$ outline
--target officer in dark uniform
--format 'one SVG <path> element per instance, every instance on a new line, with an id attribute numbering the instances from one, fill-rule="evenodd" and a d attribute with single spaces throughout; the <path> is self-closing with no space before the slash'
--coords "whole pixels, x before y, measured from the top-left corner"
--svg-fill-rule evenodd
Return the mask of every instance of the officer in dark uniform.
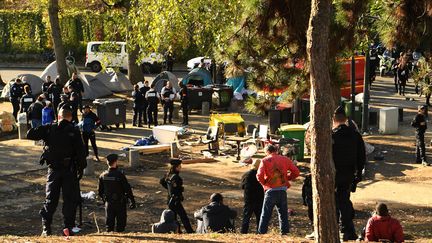
<path id="1" fill-rule="evenodd" d="M 172 120 L 174 104 L 175 92 L 172 87 L 170 81 L 167 81 L 166 86 L 162 88 L 161 93 L 163 108 L 164 114 L 163 118 L 164 122 L 165 125 L 168 117 L 169 123 L 170 124 L 172 124 Z M 169 111 L 169 116 L 168 114 Z"/>
<path id="2" fill-rule="evenodd" d="M 25 86 L 24 90 L 25 94 L 25 95 L 22 96 L 20 102 L 20 113 L 24 113 L 23 112 L 27 113 L 30 106 L 34 101 L 35 100 L 33 96 L 30 92 L 29 86 Z"/>
<path id="3" fill-rule="evenodd" d="M 185 229 L 187 233 L 194 233 L 188 217 L 182 204 L 182 202 L 184 199 L 183 194 L 182 194 L 184 190 L 182 178 L 179 175 L 181 168 L 181 159 L 171 159 L 170 161 L 171 167 L 169 171 L 165 177 L 161 178 L 160 183 L 162 186 L 168 190 L 168 208 L 175 212 L 177 219 L 177 215 L 179 216 Z"/>
<path id="4" fill-rule="evenodd" d="M 67 85 L 70 86 L 72 86 L 78 97 L 77 104 L 78 104 L 77 109 L 78 107 L 81 112 L 82 110 L 82 100 L 84 92 L 84 88 L 83 84 L 81 80 L 76 73 L 72 73 L 72 78 L 68 81 Z"/>
<path id="5" fill-rule="evenodd" d="M 144 96 L 142 106 L 142 117 L 143 115 L 142 121 L 143 121 L 146 126 L 148 121 L 147 116 L 147 112 L 148 102 L 146 98 L 145 99 L 146 92 L 150 90 L 149 83 L 146 79 L 143 84 L 144 84 L 140 89 L 141 94 Z"/>
<path id="6" fill-rule="evenodd" d="M 337 210 L 338 219 L 341 225 L 340 229 L 342 233 L 342 237 L 344 241 L 357 239 L 353 222 L 354 209 L 350 200 L 350 194 L 356 184 L 362 180 L 362 170 L 363 170 L 366 158 L 364 142 L 360 134 L 353 129 L 347 126 L 347 119 L 343 107 L 338 107 L 335 112 L 333 118 L 333 131 L 332 135 L 333 143 L 333 158 L 336 170 L 335 183 L 336 208 Z"/>
<path id="7" fill-rule="evenodd" d="M 70 92 L 69 100 L 72 108 L 73 120 L 73 122 L 78 123 L 78 109 L 80 105 L 80 99 L 78 91 L 77 93 L 76 91 L 72 85 L 70 85 L 69 84 L 68 89 Z"/>
<path id="8" fill-rule="evenodd" d="M 21 80 L 20 78 L 17 78 L 10 88 L 10 102 L 12 103 L 13 111 L 13 115 L 15 119 L 17 119 L 17 115 L 20 109 L 20 100 L 24 93 L 24 85 Z"/>
<path id="9" fill-rule="evenodd" d="M 40 161 L 41 165 L 45 163 L 48 165 L 48 171 L 46 189 L 46 199 L 43 208 L 39 211 L 42 217 L 43 235 L 51 235 L 51 227 L 52 219 L 59 201 L 60 191 L 62 192 L 63 200 L 63 207 L 62 211 L 64 219 L 64 228 L 69 230 L 70 234 L 75 224 L 76 209 L 80 200 L 79 185 L 79 181 L 83 175 L 83 171 L 86 166 L 85 152 L 81 135 L 79 129 L 74 126 L 72 122 L 72 111 L 67 109 L 62 109 L 60 113 L 60 119 L 58 124 L 53 124 L 45 125 L 30 129 L 27 134 L 27 138 L 36 141 L 43 140 L 45 144 L 43 153 Z"/>
<path id="10" fill-rule="evenodd" d="M 56 112 L 57 114 L 57 109 L 60 102 L 61 102 L 61 98 L 60 96 L 62 91 L 59 78 L 56 78 L 54 83 L 53 83 L 48 87 L 47 92 L 48 94 L 47 98 L 52 102 L 54 109 Z"/>
<path id="11" fill-rule="evenodd" d="M 134 86 L 134 91 L 132 92 L 133 102 L 133 112 L 134 110 L 133 119 L 133 126 L 137 126 L 137 120 L 138 122 L 138 127 L 142 127 L 142 114 L 143 110 L 142 109 L 143 103 L 145 99 L 144 95 L 140 92 L 138 84 Z"/>
<path id="12" fill-rule="evenodd" d="M 148 104 L 147 110 L 148 124 L 149 129 L 151 124 L 153 124 L 155 126 L 159 125 L 158 124 L 157 118 L 158 116 L 158 105 L 159 101 L 160 101 L 158 92 L 153 88 L 155 88 L 155 84 L 153 82 L 150 87 L 150 89 L 145 95 L 145 99 L 147 100 Z"/>
<path id="13" fill-rule="evenodd" d="M 42 85 L 42 91 L 46 98 L 49 98 L 48 94 L 48 90 L 50 86 L 54 83 L 51 79 L 51 76 L 48 75 L 46 78 L 45 82 Z"/>
<path id="14" fill-rule="evenodd" d="M 135 200 L 129 183 L 122 171 L 117 168 L 118 155 L 114 154 L 107 155 L 107 162 L 109 169 L 100 174 L 98 191 L 99 197 L 105 202 L 106 222 L 106 228 L 108 232 L 114 231 L 115 224 L 117 221 L 116 230 L 118 232 L 124 232 L 127 220 L 127 201 L 130 200 L 131 204 L 130 209 L 136 208 Z"/>
<path id="15" fill-rule="evenodd" d="M 416 127 L 416 163 L 421 163 L 425 166 L 429 165 L 426 159 L 426 154 L 424 137 L 426 129 L 427 129 L 427 121 L 425 116 L 426 110 L 426 106 L 419 106 L 418 109 L 418 113 L 414 118 L 411 124 L 415 129 Z"/>
<path id="16" fill-rule="evenodd" d="M 180 95 L 181 105 L 183 116 L 183 120 L 182 125 L 185 126 L 189 125 L 188 122 L 189 103 L 189 99 L 188 94 L 187 87 L 181 80 L 179 83 L 180 90 L 179 93 Z"/>

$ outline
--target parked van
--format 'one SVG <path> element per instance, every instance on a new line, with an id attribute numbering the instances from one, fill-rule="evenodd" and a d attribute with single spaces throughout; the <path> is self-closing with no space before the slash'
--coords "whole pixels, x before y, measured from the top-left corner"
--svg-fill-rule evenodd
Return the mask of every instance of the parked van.
<path id="1" fill-rule="evenodd" d="M 95 72 L 101 72 L 102 66 L 109 67 L 116 67 L 124 70 L 128 70 L 128 56 L 126 46 L 126 42 L 117 42 L 91 41 L 93 42 L 88 42 L 86 52 L 86 61 L 85 66 Z M 143 72 L 148 73 L 156 73 L 160 72 L 162 68 L 162 64 L 164 60 L 162 54 L 156 53 L 152 53 L 143 59 L 141 66 Z"/>

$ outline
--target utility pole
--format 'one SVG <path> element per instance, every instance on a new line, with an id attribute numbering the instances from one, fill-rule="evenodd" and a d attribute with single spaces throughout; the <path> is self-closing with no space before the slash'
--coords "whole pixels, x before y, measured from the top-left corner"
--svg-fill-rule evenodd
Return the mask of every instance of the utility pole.
<path id="1" fill-rule="evenodd" d="M 369 129 L 369 109 L 370 89 L 370 60 L 369 45 L 368 47 L 365 56 L 365 68 L 364 81 L 363 100 L 362 129 L 362 133 L 367 133 Z"/>
<path id="2" fill-rule="evenodd" d="M 351 65 L 351 102 L 352 100 L 351 109 L 351 114 L 350 119 L 353 120 L 354 120 L 355 114 L 355 86 L 356 82 L 355 65 L 355 55 L 352 56 Z"/>

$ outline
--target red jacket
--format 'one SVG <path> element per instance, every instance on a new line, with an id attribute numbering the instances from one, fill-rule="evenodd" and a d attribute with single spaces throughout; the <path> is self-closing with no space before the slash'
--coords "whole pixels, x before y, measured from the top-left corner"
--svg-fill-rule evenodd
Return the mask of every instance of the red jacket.
<path id="1" fill-rule="evenodd" d="M 290 187 L 289 181 L 294 179 L 298 177 L 300 173 L 299 169 L 295 166 L 291 160 L 285 156 L 280 155 L 276 154 L 271 154 L 263 159 L 259 166 L 258 171 L 256 176 L 258 181 L 260 182 L 266 192 L 268 189 L 275 188 L 285 186 Z"/>
<path id="2" fill-rule="evenodd" d="M 369 219 L 366 228 L 366 241 L 378 241 L 382 239 L 390 240 L 390 241 L 399 243 L 400 242 L 404 242 L 404 238 L 402 226 L 400 225 L 399 221 L 389 216 L 383 216 L 375 215 Z"/>

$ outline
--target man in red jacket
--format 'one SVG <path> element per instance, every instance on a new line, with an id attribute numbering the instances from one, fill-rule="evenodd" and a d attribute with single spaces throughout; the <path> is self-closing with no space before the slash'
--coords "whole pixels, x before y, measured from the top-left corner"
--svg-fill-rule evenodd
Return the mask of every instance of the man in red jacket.
<path id="1" fill-rule="evenodd" d="M 263 187 L 265 191 L 264 201 L 258 231 L 259 234 L 263 234 L 267 233 L 269 223 L 274 206 L 276 206 L 278 212 L 280 229 L 283 235 L 289 233 L 287 198 L 287 194 L 286 192 L 290 185 L 289 181 L 293 180 L 298 177 L 300 173 L 298 169 L 288 157 L 277 154 L 277 148 L 273 145 L 267 145 L 265 151 L 267 156 L 263 159 L 258 169 L 257 176 L 256 174 L 257 179 Z"/>
<path id="2" fill-rule="evenodd" d="M 373 242 L 380 242 L 384 240 L 397 243 L 404 242 L 404 236 L 402 227 L 399 222 L 399 221 L 395 219 L 390 216 L 386 204 L 380 202 L 376 207 L 375 215 L 371 217 L 368 221 L 366 228 L 366 242 L 372 241 Z"/>

